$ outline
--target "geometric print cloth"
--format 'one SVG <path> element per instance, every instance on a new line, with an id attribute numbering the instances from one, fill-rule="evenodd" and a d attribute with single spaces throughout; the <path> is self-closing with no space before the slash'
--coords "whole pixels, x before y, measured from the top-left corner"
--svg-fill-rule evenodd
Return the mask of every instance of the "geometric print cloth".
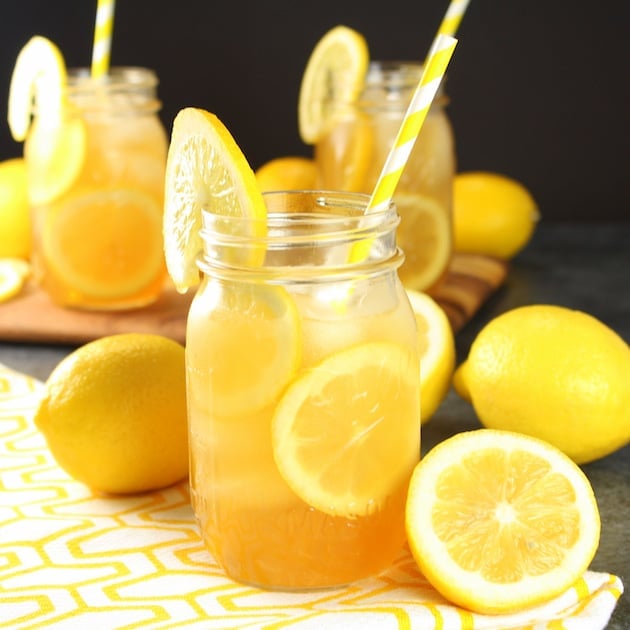
<path id="1" fill-rule="evenodd" d="M 447 603 L 425 580 L 406 551 L 385 574 L 341 588 L 314 592 L 268 592 L 234 582 L 225 576 L 201 543 L 190 504 L 186 482 L 159 491 L 123 497 L 101 497 L 72 479 L 56 465 L 32 419 L 44 386 L 35 379 L 0 366 L 0 628 L 79 630 L 148 628 L 167 629 L 281 629 L 318 630 L 322 628 L 438 630 L 464 629 L 599 630 L 605 627 L 623 589 L 620 579 L 613 575 L 588 571 L 570 590 L 542 606 L 515 614 L 496 616 L 476 615 Z"/>

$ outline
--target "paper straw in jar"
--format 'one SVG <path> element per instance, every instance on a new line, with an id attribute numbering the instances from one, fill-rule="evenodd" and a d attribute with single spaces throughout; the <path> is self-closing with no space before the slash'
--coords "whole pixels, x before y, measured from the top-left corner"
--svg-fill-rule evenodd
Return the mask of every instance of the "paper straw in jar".
<path id="1" fill-rule="evenodd" d="M 438 30 L 438 34 L 453 36 L 455 35 L 466 10 L 470 0 L 451 0 Z"/>
<path id="2" fill-rule="evenodd" d="M 366 209 L 366 214 L 387 209 L 392 201 L 393 195 L 417 138 L 440 85 L 457 44 L 457 39 L 447 35 L 438 34 L 435 38 L 423 67 L 422 75 L 412 97 L 392 147 L 382 168 Z M 360 262 L 367 258 L 372 243 L 371 239 L 355 242 L 351 249 L 350 262 Z"/>
<path id="3" fill-rule="evenodd" d="M 92 76 L 96 78 L 107 75 L 109 68 L 114 16 L 115 0 L 98 0 L 95 24 L 91 71 Z"/>
<path id="4" fill-rule="evenodd" d="M 456 46 L 457 40 L 450 36 L 438 34 L 435 39 L 423 68 L 422 75 L 413 95 L 391 150 L 387 157 L 371 196 L 366 213 L 387 208 L 391 201 L 395 189 L 436 94 L 438 90 Z"/>

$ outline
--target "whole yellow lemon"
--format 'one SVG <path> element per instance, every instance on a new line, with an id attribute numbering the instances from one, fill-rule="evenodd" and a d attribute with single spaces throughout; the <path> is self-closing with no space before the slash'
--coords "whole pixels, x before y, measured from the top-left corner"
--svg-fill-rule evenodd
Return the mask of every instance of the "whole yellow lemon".
<path id="1" fill-rule="evenodd" d="M 27 188 L 27 178 L 25 162 L 22 158 L 14 158 L 0 162 L 0 258 L 16 258 L 29 259 L 31 251 L 31 226 Z"/>
<path id="2" fill-rule="evenodd" d="M 467 172 L 457 174 L 454 181 L 453 198 L 453 214 L 454 248 L 457 252 L 484 254 L 504 259 L 510 259 L 523 249 L 532 237 L 539 215 L 538 206 L 530 193 L 520 182 L 500 174 L 485 172 Z"/>
<path id="3" fill-rule="evenodd" d="M 107 493 L 134 493 L 165 487 L 185 478 L 188 473 L 188 459 L 184 348 L 173 340 L 157 335 L 132 333 L 107 336 L 81 346 L 58 364 L 46 382 L 45 393 L 35 414 L 35 423 L 44 435 L 52 454 L 60 466 L 73 477 L 95 490 Z"/>
<path id="4" fill-rule="evenodd" d="M 297 156 L 283 156 L 272 159 L 260 166 L 255 172 L 256 180 L 261 191 L 296 190 L 305 190 L 314 189 L 316 185 L 317 173 L 315 163 L 313 159 Z"/>
<path id="5" fill-rule="evenodd" d="M 520 432 L 542 439 L 554 445 L 578 463 L 585 463 L 605 456 L 630 442 L 630 348 L 622 338 L 599 320 L 583 312 L 552 305 L 532 305 L 513 309 L 493 319 L 479 333 L 473 342 L 467 359 L 456 371 L 453 383 L 457 392 L 471 402 L 481 423 L 488 428 Z"/>

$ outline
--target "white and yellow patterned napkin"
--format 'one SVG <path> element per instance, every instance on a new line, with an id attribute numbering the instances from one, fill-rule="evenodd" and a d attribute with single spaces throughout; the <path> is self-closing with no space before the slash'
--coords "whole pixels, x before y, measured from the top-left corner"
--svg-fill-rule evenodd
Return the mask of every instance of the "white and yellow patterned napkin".
<path id="1" fill-rule="evenodd" d="M 624 588 L 619 577 L 589 571 L 567 592 L 543 606 L 507 616 L 479 616 L 449 604 L 435 592 L 418 571 L 412 558 L 405 552 L 387 573 L 340 589 L 300 593 L 275 593 L 244 586 L 228 579 L 202 546 L 190 506 L 186 482 L 158 492 L 119 498 L 94 496 L 85 486 L 72 480 L 56 465 L 32 419 L 43 386 L 38 381 L 0 366 L 0 628 L 59 629 L 108 628 L 283 628 L 316 629 L 333 627 L 369 629 L 468 630 L 518 628 L 536 630 L 551 629 L 596 630 L 604 628 Z"/>

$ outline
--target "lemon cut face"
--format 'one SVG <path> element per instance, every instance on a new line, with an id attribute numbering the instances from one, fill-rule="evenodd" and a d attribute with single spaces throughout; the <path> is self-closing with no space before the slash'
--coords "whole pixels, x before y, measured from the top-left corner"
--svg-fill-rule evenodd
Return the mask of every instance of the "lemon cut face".
<path id="1" fill-rule="evenodd" d="M 598 547 L 600 531 L 599 513 L 590 483 L 579 467 L 560 451 L 547 443 L 518 433 L 483 429 L 459 434 L 442 442 L 428 453 L 417 466 L 410 482 L 406 513 L 406 527 L 410 548 L 423 574 L 445 598 L 472 611 L 491 614 L 512 612 L 547 601 L 573 585 L 588 567 Z"/>
<path id="2" fill-rule="evenodd" d="M 390 496 L 405 482 L 419 457 L 418 365 L 417 355 L 400 346 L 383 341 L 358 345 L 331 355 L 291 383 L 277 406 L 272 422 L 272 439 L 274 458 L 281 474 L 291 489 L 308 504 L 328 514 L 350 518 L 367 515 L 378 511 Z"/>
<path id="3" fill-rule="evenodd" d="M 195 261 L 204 248 L 200 233 L 202 225 L 202 208 L 216 215 L 248 220 L 238 222 L 238 230 L 244 231 L 243 235 L 263 238 L 266 233 L 266 208 L 253 171 L 230 133 L 215 115 L 202 109 L 187 108 L 180 111 L 175 119 L 168 154 L 165 181 L 165 203 L 163 224 L 164 248 L 167 268 L 176 288 L 182 293 L 199 283 L 199 274 Z M 243 254 L 246 264 L 261 265 L 265 250 L 249 250 Z"/>

